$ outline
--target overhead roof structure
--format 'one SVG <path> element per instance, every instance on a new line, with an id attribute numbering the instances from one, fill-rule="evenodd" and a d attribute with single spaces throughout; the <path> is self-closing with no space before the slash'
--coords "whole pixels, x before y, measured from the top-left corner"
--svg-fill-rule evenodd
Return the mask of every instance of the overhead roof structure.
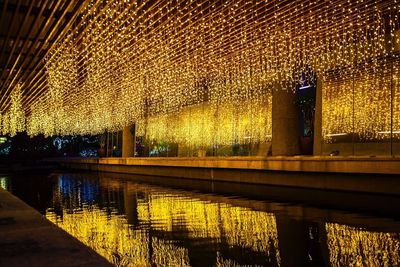
<path id="1" fill-rule="evenodd" d="M 6 0 L 0 2 L 0 72 L 0 114 L 6 114 L 12 107 L 12 99 L 18 99 L 33 133 L 40 133 L 47 129 L 47 134 L 78 133 L 84 126 L 87 133 L 100 132 L 107 129 L 117 129 L 148 114 L 160 114 L 176 112 L 186 106 L 207 100 L 213 102 L 236 99 L 250 96 L 256 98 L 265 92 L 262 88 L 277 82 L 295 82 L 301 79 L 301 74 L 310 70 L 322 75 L 328 71 L 352 67 L 357 64 L 373 61 L 378 58 L 393 57 L 398 38 L 396 31 L 399 27 L 400 3 L 392 0 L 321 1 L 251 0 L 182 0 L 141 1 L 125 0 L 57 1 L 42 0 Z M 20 91 L 17 95 L 12 98 L 12 91 Z M 7 115 L 9 120 L 16 116 Z"/>
<path id="2" fill-rule="evenodd" d="M 66 30 L 70 28 L 79 18 L 81 12 L 86 5 L 85 1 L 70 1 L 30 0 L 26 1 L 22 0 L 5 0 L 0 2 L 0 84 L 0 111 L 6 111 L 10 104 L 10 93 L 17 83 L 22 83 L 24 91 L 24 105 L 26 108 L 30 101 L 39 95 L 41 91 L 39 88 L 43 88 L 45 75 L 44 66 L 44 58 L 55 44 L 60 41 Z"/>

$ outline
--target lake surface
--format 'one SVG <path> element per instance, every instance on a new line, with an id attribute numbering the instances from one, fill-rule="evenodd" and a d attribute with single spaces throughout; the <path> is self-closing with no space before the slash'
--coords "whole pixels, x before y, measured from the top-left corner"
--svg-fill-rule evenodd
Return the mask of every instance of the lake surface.
<path id="1" fill-rule="evenodd" d="M 39 211 L 48 219 L 117 266 L 400 266 L 400 223 L 396 196 L 387 199 L 382 196 L 359 195 L 330 192 L 198 181 L 99 173 L 74 173 L 56 172 L 49 175 L 39 174 L 0 175 L 0 186 L 11 192 Z"/>

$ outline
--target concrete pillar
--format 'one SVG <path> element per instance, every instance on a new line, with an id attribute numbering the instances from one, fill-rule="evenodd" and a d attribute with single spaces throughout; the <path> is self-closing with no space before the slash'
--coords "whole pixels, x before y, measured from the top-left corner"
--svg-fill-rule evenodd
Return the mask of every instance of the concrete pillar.
<path id="1" fill-rule="evenodd" d="M 123 130 L 122 137 L 122 157 L 133 157 L 135 152 L 135 127 L 130 126 L 126 126 Z"/>
<path id="2" fill-rule="evenodd" d="M 322 155 L 322 98 L 323 86 L 323 82 L 322 78 L 317 78 L 316 95 L 315 109 L 314 120 L 314 135 L 313 154 L 314 156 L 318 155 Z"/>
<path id="3" fill-rule="evenodd" d="M 281 84 L 276 84 L 272 96 L 272 155 L 274 156 L 278 155 L 289 156 L 300 154 L 300 147 L 299 140 L 300 134 L 298 110 L 295 103 L 295 94 L 291 89 L 283 90 Z"/>

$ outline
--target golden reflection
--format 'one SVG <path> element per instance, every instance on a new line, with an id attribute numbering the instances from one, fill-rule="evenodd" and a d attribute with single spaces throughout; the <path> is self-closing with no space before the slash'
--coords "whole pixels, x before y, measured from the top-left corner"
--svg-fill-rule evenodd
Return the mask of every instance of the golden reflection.
<path id="1" fill-rule="evenodd" d="M 138 230 L 134 231 L 127 223 L 126 219 L 122 215 L 117 215 L 115 211 L 110 214 L 96 206 L 83 206 L 83 208 L 71 211 L 64 210 L 62 217 L 57 215 L 49 209 L 46 213 L 46 218 L 48 219 L 83 243 L 93 249 L 112 263 L 118 266 L 150 266 L 148 250 L 149 244 L 149 236 L 147 232 Z"/>
<path id="2" fill-rule="evenodd" d="M 176 195 L 157 195 L 153 194 L 149 199 L 149 203 L 141 203 L 138 208 L 139 215 L 139 219 L 156 221 L 158 223 L 153 227 L 166 231 L 172 231 L 177 219 L 185 223 L 190 237 L 197 238 L 213 238 L 219 241 L 223 240 L 232 246 L 237 246 L 249 248 L 255 251 L 265 253 L 268 257 L 272 258 L 276 257 L 278 264 L 280 264 L 280 260 L 276 220 L 273 214 L 240 207 L 235 207 L 228 204 L 216 203 L 209 202 Z M 271 251 L 277 254 L 271 256 Z"/>
<path id="3" fill-rule="evenodd" d="M 9 185 L 8 178 L 6 177 L 0 177 L 0 188 L 3 188 L 5 190 L 9 190 Z"/>
<path id="4" fill-rule="evenodd" d="M 325 227 L 327 232 L 327 241 L 328 245 L 330 262 L 332 266 L 400 266 L 400 257 L 399 253 L 400 249 L 400 239 L 398 233 L 392 233 L 374 232 L 341 224 L 331 223 L 326 223 Z"/>
<path id="5" fill-rule="evenodd" d="M 240 265 L 234 261 L 230 259 L 224 259 L 220 253 L 217 253 L 217 261 L 215 267 L 240 267 Z"/>
<path id="6" fill-rule="evenodd" d="M 153 251 L 152 261 L 158 266 L 190 266 L 189 261 L 188 250 L 184 248 L 177 246 L 163 240 L 158 239 L 153 237 L 152 243 Z"/>
<path id="7" fill-rule="evenodd" d="M 115 209 L 108 210 L 102 209 L 95 205 L 91 206 L 85 205 L 81 208 L 72 210 L 64 209 L 61 215 L 57 215 L 55 211 L 51 209 L 47 210 L 45 217 L 103 256 L 115 265 L 124 266 L 150 266 L 155 263 L 159 266 L 190 266 L 188 249 L 177 244 L 168 238 L 168 233 L 173 234 L 176 229 L 186 229 L 180 232 L 185 240 L 196 240 L 206 238 L 208 242 L 227 243 L 230 247 L 239 246 L 263 254 L 268 258 L 276 260 L 277 265 L 281 262 L 279 252 L 276 220 L 273 214 L 240 207 L 235 207 L 229 204 L 215 203 L 177 194 L 152 192 L 147 189 L 144 197 L 137 199 L 137 207 L 138 225 L 134 227 L 128 224 L 126 217 L 117 213 Z M 235 261 L 228 259 L 215 259 L 216 263 L 225 262 L 225 267 L 227 263 Z"/>

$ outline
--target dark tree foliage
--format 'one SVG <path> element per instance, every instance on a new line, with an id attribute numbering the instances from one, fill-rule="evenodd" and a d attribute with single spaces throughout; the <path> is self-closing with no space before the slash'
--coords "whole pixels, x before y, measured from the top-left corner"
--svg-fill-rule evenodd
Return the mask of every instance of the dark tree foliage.
<path id="1" fill-rule="evenodd" d="M 38 159 L 48 157 L 56 156 L 57 152 L 52 142 L 52 138 L 46 137 L 40 135 L 33 137 L 29 137 L 24 131 L 11 138 L 11 145 L 10 150 L 9 157 L 15 159 Z"/>

